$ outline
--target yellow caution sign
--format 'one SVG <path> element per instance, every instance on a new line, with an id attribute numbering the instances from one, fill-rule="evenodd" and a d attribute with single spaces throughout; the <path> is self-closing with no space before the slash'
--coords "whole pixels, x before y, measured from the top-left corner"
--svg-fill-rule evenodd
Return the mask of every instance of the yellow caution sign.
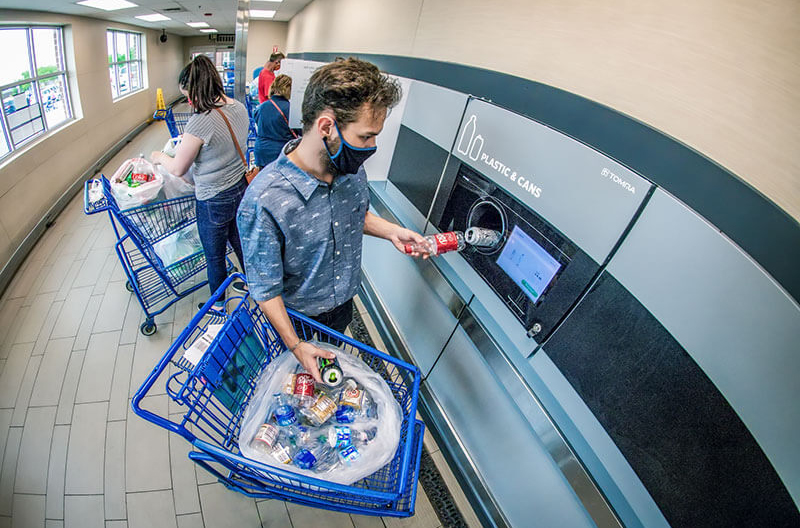
<path id="1" fill-rule="evenodd" d="M 166 116 L 166 107 L 163 96 L 163 92 L 161 88 L 157 88 L 157 109 L 153 117 L 156 119 L 164 119 Z"/>

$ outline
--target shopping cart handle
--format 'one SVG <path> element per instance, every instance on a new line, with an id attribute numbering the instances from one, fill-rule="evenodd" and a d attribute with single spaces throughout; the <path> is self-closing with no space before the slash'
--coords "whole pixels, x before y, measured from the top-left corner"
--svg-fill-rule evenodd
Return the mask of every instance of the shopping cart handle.
<path id="1" fill-rule="evenodd" d="M 191 321 L 172 344 L 161 360 L 135 394 L 131 401 L 131 408 L 137 415 L 169 430 L 178 433 L 188 441 L 192 442 L 196 440 L 195 436 L 179 425 L 140 407 L 141 402 L 155 382 L 164 371 L 172 359 L 201 321 L 213 304 L 213 297 L 194 316 Z M 218 291 L 224 291 L 235 280 L 246 280 L 241 273 L 234 273 L 228 277 Z"/>

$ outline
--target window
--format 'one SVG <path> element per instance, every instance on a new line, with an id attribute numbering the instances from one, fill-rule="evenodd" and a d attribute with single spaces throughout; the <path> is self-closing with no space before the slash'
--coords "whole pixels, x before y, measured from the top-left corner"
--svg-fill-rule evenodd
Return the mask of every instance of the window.
<path id="1" fill-rule="evenodd" d="M 63 32 L 61 27 L 0 27 L 0 47 L 3 51 L 3 59 L 0 68 L 0 95 L 2 99 L 2 112 L 0 142 L 0 159 L 36 137 L 72 118 L 72 110 L 70 102 L 63 50 Z"/>
<path id="2" fill-rule="evenodd" d="M 112 99 L 116 100 L 121 97 L 140 90 L 144 88 L 142 69 L 143 65 L 142 42 L 141 34 L 137 33 L 115 30 L 107 30 L 107 37 L 109 73 L 112 93 Z"/>

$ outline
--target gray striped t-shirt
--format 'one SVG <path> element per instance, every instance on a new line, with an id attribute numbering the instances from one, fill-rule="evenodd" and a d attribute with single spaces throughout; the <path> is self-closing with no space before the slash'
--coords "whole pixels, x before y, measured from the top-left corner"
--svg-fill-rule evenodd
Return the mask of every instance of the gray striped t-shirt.
<path id="1" fill-rule="evenodd" d="M 191 115 L 183 131 L 203 140 L 203 144 L 194 162 L 195 195 L 198 200 L 207 200 L 236 184 L 243 177 L 245 169 L 224 120 L 215 109 L 208 113 L 200 113 Z M 243 154 L 246 152 L 246 144 L 249 128 L 249 117 L 245 106 L 237 101 L 221 107 L 232 127 Z"/>

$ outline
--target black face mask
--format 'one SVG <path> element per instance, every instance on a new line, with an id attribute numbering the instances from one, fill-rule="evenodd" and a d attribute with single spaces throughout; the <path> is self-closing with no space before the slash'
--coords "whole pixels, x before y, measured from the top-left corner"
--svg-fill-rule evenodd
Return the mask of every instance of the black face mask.
<path id="1" fill-rule="evenodd" d="M 355 174 L 367 159 L 376 152 L 377 147 L 359 148 L 350 145 L 344 138 L 338 127 L 338 124 L 334 121 L 335 126 L 340 138 L 340 145 L 338 151 L 334 154 L 331 153 L 326 138 L 323 139 L 328 156 L 335 167 L 342 174 Z"/>

